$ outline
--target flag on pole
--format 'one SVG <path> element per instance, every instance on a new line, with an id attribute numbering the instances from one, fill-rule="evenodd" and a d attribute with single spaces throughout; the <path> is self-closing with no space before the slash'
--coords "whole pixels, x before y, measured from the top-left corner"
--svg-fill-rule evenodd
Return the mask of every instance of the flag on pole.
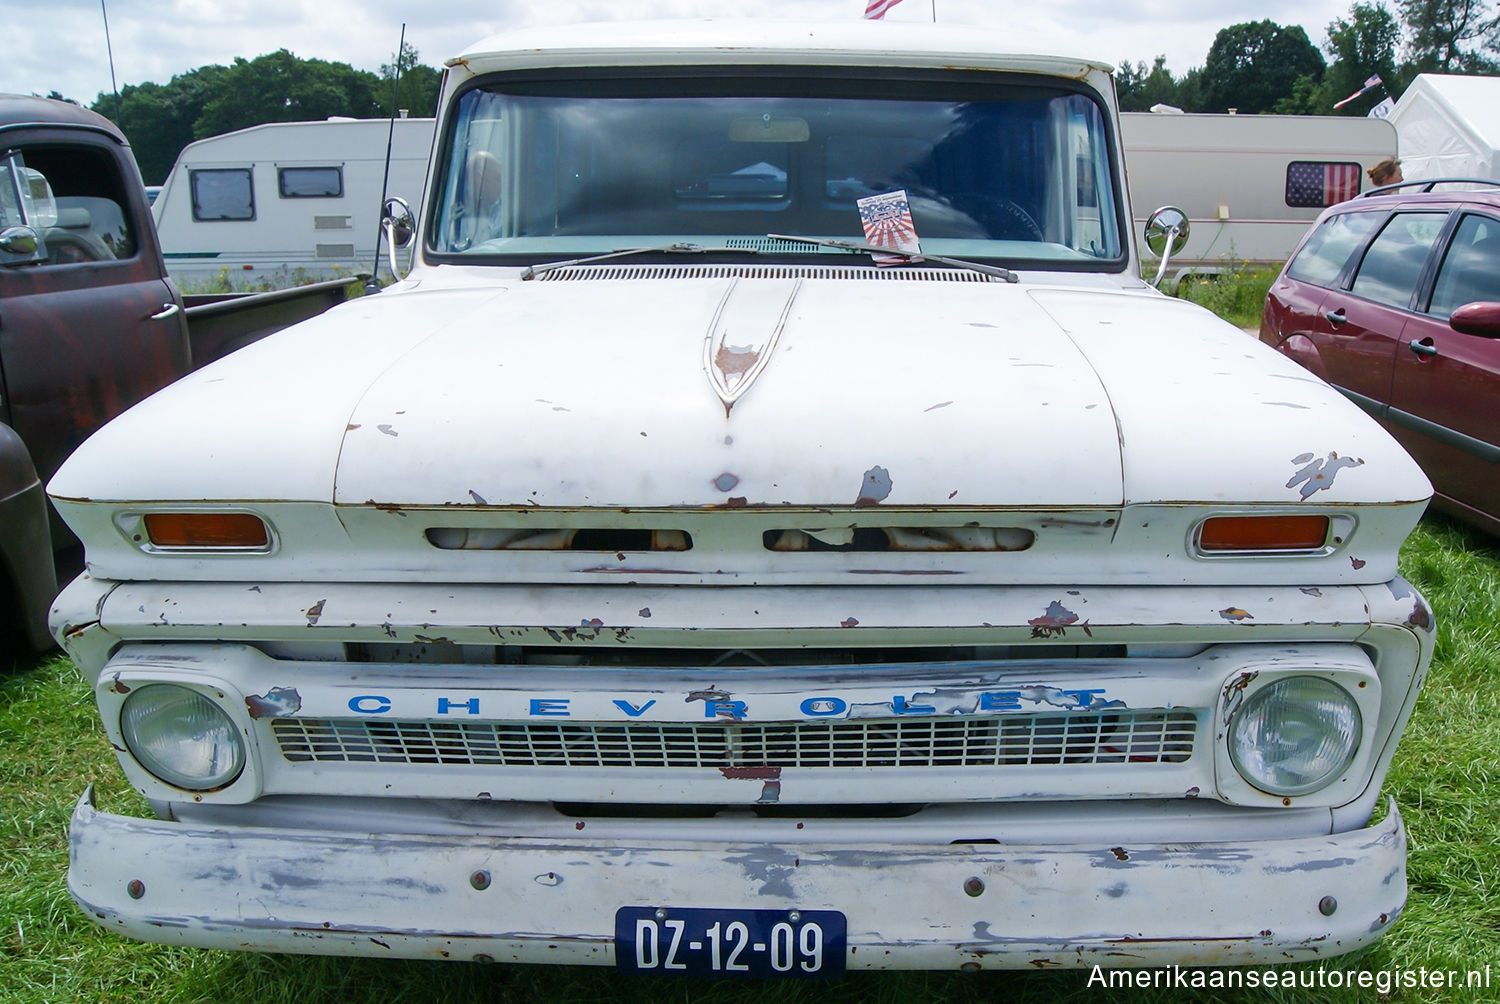
<path id="1" fill-rule="evenodd" d="M 867 0 L 864 15 L 864 19 L 882 19 L 889 10 L 898 4 L 902 0 Z"/>
<path id="2" fill-rule="evenodd" d="M 1335 109 L 1340 108 L 1364 94 L 1383 84 L 1382 79 L 1377 75 L 1372 75 L 1367 79 L 1362 87 L 1353 94 L 1338 102 L 1333 106 Z"/>

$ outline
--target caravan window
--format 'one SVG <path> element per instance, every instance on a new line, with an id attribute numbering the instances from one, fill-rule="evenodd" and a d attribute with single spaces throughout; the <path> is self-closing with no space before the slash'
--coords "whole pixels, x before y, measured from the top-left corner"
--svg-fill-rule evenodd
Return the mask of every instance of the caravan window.
<path id="1" fill-rule="evenodd" d="M 1285 205 L 1296 208 L 1323 208 L 1354 198 L 1361 190 L 1361 167 L 1358 163 L 1293 161 L 1287 166 L 1285 182 Z"/>
<path id="2" fill-rule="evenodd" d="M 279 193 L 282 198 L 309 198 L 313 197 L 338 198 L 343 196 L 342 166 L 324 167 L 288 167 L 278 168 L 278 183 Z"/>
<path id="3" fill-rule="evenodd" d="M 246 168 L 230 169 L 202 169 L 189 171 L 193 218 L 200 221 L 255 220 L 255 212 L 251 169 Z"/>

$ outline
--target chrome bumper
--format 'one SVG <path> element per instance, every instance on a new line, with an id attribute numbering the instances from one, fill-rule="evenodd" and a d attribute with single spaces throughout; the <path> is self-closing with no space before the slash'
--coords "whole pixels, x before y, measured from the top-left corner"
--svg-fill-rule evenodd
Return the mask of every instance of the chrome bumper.
<path id="1" fill-rule="evenodd" d="M 839 910 L 848 916 L 848 967 L 921 969 L 1262 964 L 1330 957 L 1354 950 L 1380 937 L 1406 903 L 1405 832 L 1393 802 L 1382 823 L 1338 835 L 1214 843 L 1096 845 L 852 845 L 652 840 L 599 840 L 581 828 L 573 839 L 318 830 L 155 821 L 100 813 L 88 789 L 71 818 L 69 890 L 100 925 L 140 940 L 205 947 L 279 952 L 536 963 L 614 964 L 614 913 L 621 906 Z"/>

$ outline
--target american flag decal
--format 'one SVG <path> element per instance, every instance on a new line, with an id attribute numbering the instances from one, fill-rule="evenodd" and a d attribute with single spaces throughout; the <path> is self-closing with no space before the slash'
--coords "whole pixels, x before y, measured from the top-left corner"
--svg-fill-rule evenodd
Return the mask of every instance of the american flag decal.
<path id="1" fill-rule="evenodd" d="M 856 200 L 866 242 L 871 245 L 918 253 L 920 248 L 906 190 L 898 190 Z M 873 255 L 876 264 L 890 264 L 914 260 L 895 256 Z"/>
<path id="2" fill-rule="evenodd" d="M 1360 192 L 1361 166 L 1356 163 L 1306 162 L 1293 162 L 1288 165 L 1286 175 L 1285 202 L 1288 207 L 1321 208 L 1351 199 Z"/>

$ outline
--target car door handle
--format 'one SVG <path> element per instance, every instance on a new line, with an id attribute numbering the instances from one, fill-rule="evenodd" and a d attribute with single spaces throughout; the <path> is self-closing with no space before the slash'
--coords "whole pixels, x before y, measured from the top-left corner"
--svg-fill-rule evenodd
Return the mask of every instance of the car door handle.
<path id="1" fill-rule="evenodd" d="M 1427 358 L 1438 356 L 1438 350 L 1431 338 L 1424 338 L 1419 340 L 1415 339 L 1408 341 L 1408 348 L 1417 356 Z"/>
<path id="2" fill-rule="evenodd" d="M 179 305 L 175 303 L 162 304 L 162 310 L 149 316 L 151 320 L 163 320 L 174 316 L 182 310 Z"/>
<path id="3" fill-rule="evenodd" d="M 1336 310 L 1326 311 L 1324 314 L 1325 319 L 1332 325 L 1336 327 L 1340 326 L 1347 322 L 1347 317 L 1344 308 L 1341 307 Z"/>

